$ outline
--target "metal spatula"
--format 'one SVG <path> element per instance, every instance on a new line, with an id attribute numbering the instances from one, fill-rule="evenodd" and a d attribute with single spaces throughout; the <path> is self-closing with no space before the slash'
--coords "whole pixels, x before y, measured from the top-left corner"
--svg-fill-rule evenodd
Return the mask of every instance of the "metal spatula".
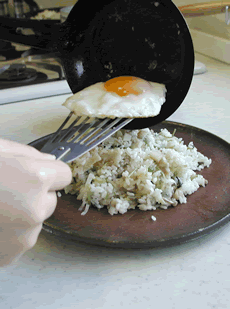
<path id="1" fill-rule="evenodd" d="M 48 141 L 41 150 L 41 152 L 49 153 L 55 155 L 57 160 L 61 160 L 67 163 L 73 161 L 78 157 L 79 157 L 95 147 L 109 137 L 133 120 L 131 119 L 119 118 L 111 119 L 107 118 L 103 119 L 92 118 L 88 117 L 77 117 L 71 124 L 71 119 L 74 114 L 75 113 L 71 112 L 56 132 L 57 133 L 52 134 Z M 70 123 L 67 129 L 63 128 Z"/>

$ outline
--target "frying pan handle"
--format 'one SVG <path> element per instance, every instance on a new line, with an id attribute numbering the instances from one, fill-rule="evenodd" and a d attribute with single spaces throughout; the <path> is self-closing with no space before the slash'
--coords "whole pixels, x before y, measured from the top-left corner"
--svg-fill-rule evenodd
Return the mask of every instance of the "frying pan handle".
<path id="1" fill-rule="evenodd" d="M 226 8 L 226 6 L 230 6 L 230 1 L 223 1 L 221 2 L 214 1 L 210 2 L 199 3 L 183 6 L 179 6 L 178 8 L 182 14 L 185 18 L 189 17 L 204 16 L 216 14 L 224 13 Z"/>
<path id="2" fill-rule="evenodd" d="M 15 18 L 0 16 L 0 40 L 23 44 L 29 46 L 42 49 L 45 49 L 51 52 L 57 52 L 57 47 L 58 35 L 60 28 L 60 24 L 55 24 L 51 21 L 52 22 L 41 20 L 28 20 L 19 18 Z M 28 28 L 42 33 L 42 35 L 25 35 L 21 33 L 20 28 Z"/>

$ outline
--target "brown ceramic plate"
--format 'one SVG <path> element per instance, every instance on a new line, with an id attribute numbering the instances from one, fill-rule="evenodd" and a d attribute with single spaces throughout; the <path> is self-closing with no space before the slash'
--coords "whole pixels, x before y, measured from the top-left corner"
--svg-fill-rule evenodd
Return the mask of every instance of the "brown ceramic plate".
<path id="1" fill-rule="evenodd" d="M 179 204 L 176 208 L 172 207 L 166 210 L 147 211 L 131 210 L 123 215 L 116 215 L 112 216 L 104 209 L 99 211 L 92 206 L 84 217 L 78 209 L 81 203 L 74 196 L 62 194 L 58 201 L 57 207 L 54 213 L 44 224 L 44 230 L 59 236 L 96 245 L 125 248 L 144 248 L 170 246 L 196 239 L 213 231 L 229 221 L 230 217 L 230 147 L 228 143 L 220 138 L 212 134 L 198 128 L 178 123 L 166 121 L 154 127 L 155 132 L 165 127 L 172 133 L 176 128 L 176 137 L 182 137 L 187 145 L 192 140 L 200 152 L 212 159 L 212 165 L 200 172 L 209 182 L 205 188 L 201 188 L 191 196 L 188 196 L 187 204 Z M 35 141 L 30 144 L 39 150 L 48 138 L 47 136 Z M 157 221 L 152 221 L 151 216 L 156 216 Z"/>

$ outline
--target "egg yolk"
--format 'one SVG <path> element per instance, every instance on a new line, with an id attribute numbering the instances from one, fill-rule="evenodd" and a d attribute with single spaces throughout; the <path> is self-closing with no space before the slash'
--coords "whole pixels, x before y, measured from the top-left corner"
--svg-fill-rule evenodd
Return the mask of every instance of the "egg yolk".
<path id="1" fill-rule="evenodd" d="M 143 92 L 145 91 L 138 86 L 139 83 L 145 81 L 141 79 L 136 77 L 130 76 L 121 76 L 108 80 L 104 85 L 105 89 L 109 92 L 113 92 L 122 97 L 131 94 L 138 95 Z"/>

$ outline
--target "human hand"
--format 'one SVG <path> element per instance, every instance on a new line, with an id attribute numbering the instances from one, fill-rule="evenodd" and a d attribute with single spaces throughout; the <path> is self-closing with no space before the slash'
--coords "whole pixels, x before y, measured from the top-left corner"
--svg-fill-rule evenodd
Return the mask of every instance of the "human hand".
<path id="1" fill-rule="evenodd" d="M 71 171 L 68 165 L 60 161 L 55 160 L 54 156 L 42 153 L 31 146 L 21 144 L 11 141 L 0 139 L 0 233 L 0 266 L 8 265 L 19 258 L 23 253 L 33 247 L 36 242 L 44 221 L 54 212 L 57 201 L 56 191 L 62 189 L 71 182 L 72 176 Z"/>

